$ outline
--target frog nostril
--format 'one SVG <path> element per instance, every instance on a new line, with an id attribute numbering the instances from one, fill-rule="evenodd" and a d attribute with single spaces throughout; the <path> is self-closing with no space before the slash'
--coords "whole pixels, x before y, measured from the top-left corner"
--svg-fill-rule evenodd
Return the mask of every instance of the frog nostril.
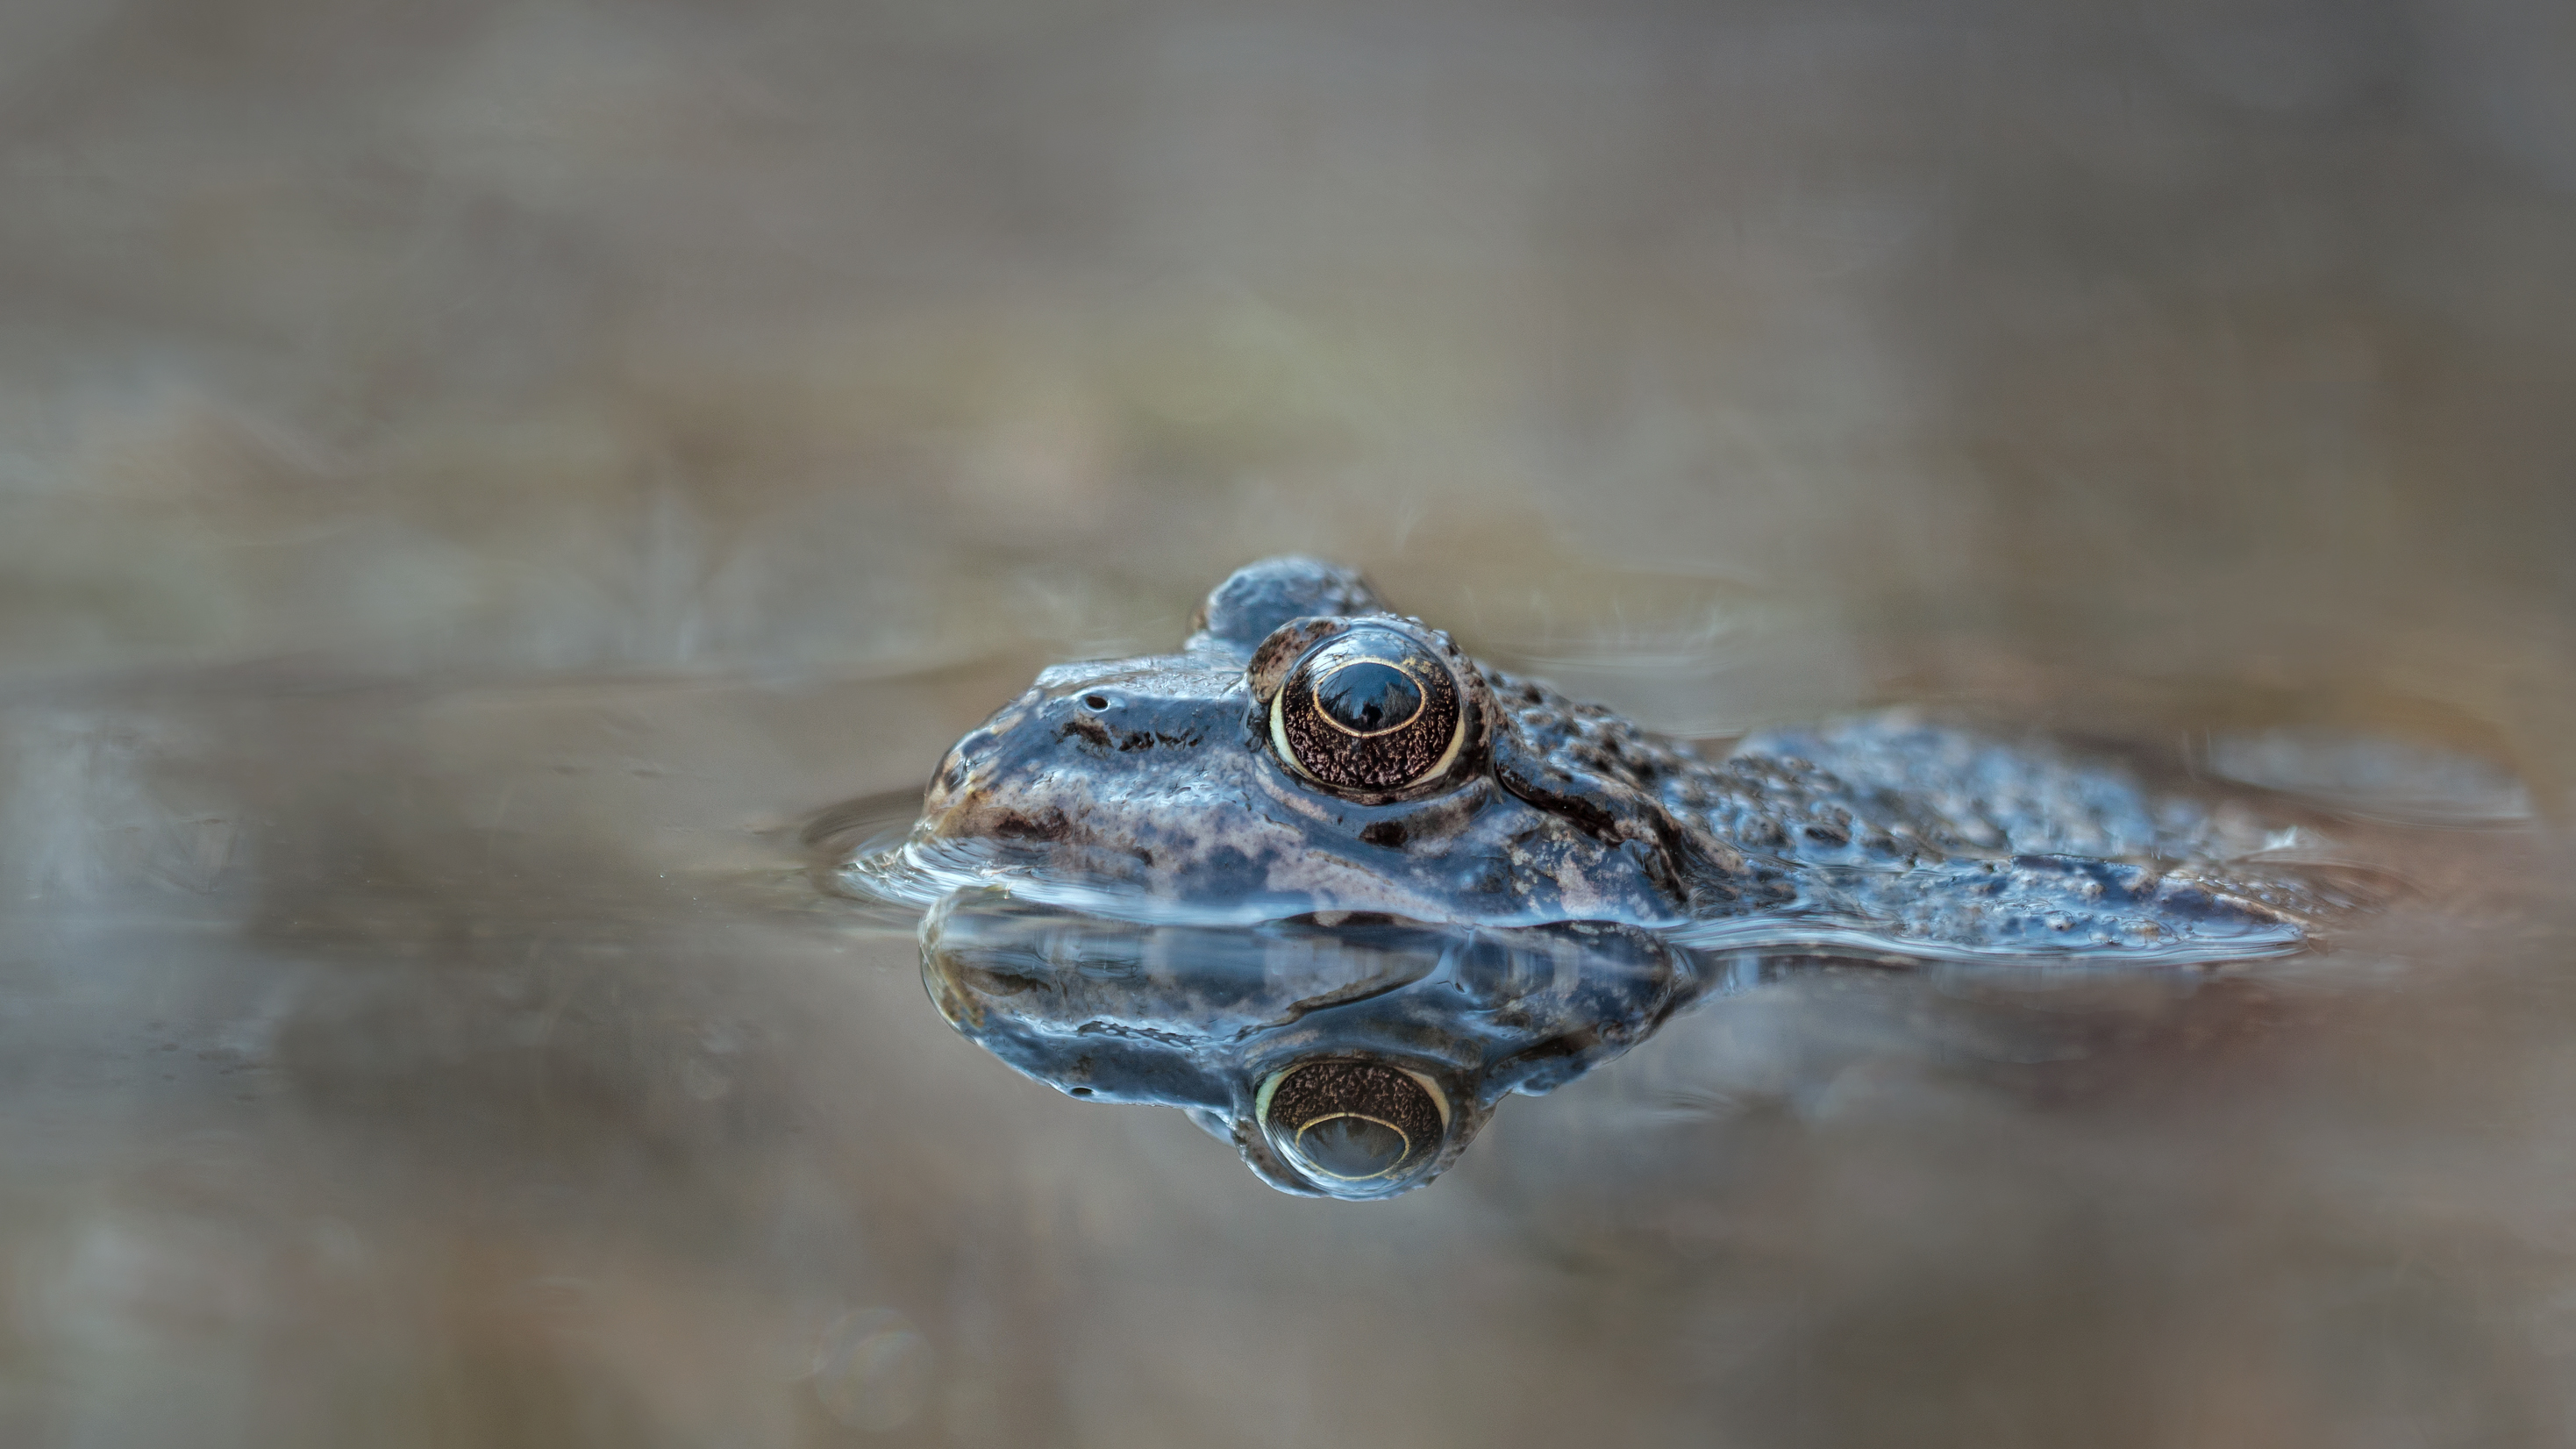
<path id="1" fill-rule="evenodd" d="M 1106 711 L 1110 706 L 1112 701 L 1106 696 L 1097 692 L 1083 696 L 1081 702 L 1084 707 L 1095 712 Z"/>

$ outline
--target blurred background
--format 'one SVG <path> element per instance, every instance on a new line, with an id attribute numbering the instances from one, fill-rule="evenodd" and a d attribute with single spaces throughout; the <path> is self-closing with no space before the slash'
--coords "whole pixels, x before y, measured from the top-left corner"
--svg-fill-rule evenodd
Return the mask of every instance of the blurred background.
<path id="1" fill-rule="evenodd" d="M 2576 762 L 2576 10 L 2544 0 L 1346 4 L 14 0 L 0 10 L 0 1442 L 34 1445 L 1479 1445 L 2521 1445 L 2576 1441 L 2576 998 L 2560 842 Z M 1514 1103 L 1449 1179 L 1381 1207 L 1281 1198 L 1175 1114 L 1063 1100 L 953 1039 L 922 998 L 910 936 L 855 920 L 797 873 L 796 828 L 833 800 L 918 785 L 947 744 L 1055 659 L 1170 647 L 1199 595 L 1238 562 L 1292 549 L 1339 557 L 1479 651 L 1698 738 L 1879 701 L 1923 700 L 2286 769 L 2385 758 L 2445 760 L 2449 831 L 2376 832 L 2419 896 L 2324 958 L 2203 978 L 1805 979 L 1712 1006 L 1557 1097 Z"/>

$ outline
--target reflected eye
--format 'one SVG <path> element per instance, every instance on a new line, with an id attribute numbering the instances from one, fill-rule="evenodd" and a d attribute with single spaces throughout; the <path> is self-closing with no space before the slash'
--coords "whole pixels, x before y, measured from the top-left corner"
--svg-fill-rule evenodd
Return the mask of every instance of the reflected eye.
<path id="1" fill-rule="evenodd" d="M 1436 1156 L 1448 1128 L 1445 1095 L 1429 1078 L 1371 1061 L 1328 1060 L 1307 1062 L 1273 1075 L 1262 1087 L 1255 1107 L 1265 1132 L 1277 1148 L 1310 1175 L 1329 1183 L 1357 1185 L 1396 1180 Z"/>
<path id="2" fill-rule="evenodd" d="M 1271 705 L 1271 734 L 1274 747 L 1291 769 L 1330 787 L 1371 791 L 1397 791 L 1435 778 L 1456 757 L 1463 734 L 1458 688 L 1446 665 L 1420 642 L 1392 629 L 1357 628 L 1336 636 L 1311 651 L 1290 670 Z"/>

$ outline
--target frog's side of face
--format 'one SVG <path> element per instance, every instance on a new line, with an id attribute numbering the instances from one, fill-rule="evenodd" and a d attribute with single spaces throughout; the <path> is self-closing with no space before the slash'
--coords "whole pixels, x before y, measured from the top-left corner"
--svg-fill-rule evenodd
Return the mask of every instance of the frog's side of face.
<path id="1" fill-rule="evenodd" d="M 1059 666 L 952 749 L 937 773 L 909 849 L 1013 877 L 1032 893 L 1093 904 L 1122 897 L 1238 921 L 1311 912 L 1366 911 L 1425 921 L 1675 920 L 1683 905 L 1675 864 L 1650 831 L 1605 820 L 1541 778 L 1483 671 L 1438 631 L 1388 613 L 1356 575 L 1310 560 L 1278 559 L 1241 569 L 1209 596 L 1198 627 L 1178 655 Z"/>

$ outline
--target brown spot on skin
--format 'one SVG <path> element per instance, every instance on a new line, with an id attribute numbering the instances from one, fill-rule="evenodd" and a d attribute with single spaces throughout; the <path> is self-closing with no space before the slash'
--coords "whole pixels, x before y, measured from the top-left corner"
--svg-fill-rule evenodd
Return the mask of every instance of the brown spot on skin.
<path id="1" fill-rule="evenodd" d="M 990 833 L 1004 838 L 1045 841 L 1062 840 L 1070 834 L 1070 824 L 1061 811 L 1051 809 L 1034 815 L 1011 811 L 1000 812 L 989 818 Z"/>
<path id="2" fill-rule="evenodd" d="M 1400 849 L 1408 840 L 1408 833 L 1401 821 L 1385 820 L 1371 823 L 1358 831 L 1358 838 L 1366 844 L 1391 849 Z"/>

